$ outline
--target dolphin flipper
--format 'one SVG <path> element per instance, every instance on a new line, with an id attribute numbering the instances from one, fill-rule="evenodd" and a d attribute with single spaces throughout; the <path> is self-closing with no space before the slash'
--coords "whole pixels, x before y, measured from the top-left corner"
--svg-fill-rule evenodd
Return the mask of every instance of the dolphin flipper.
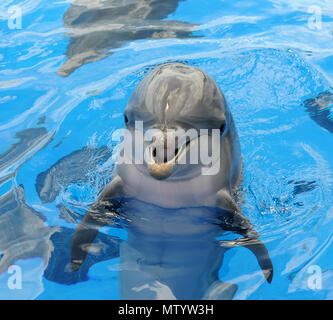
<path id="1" fill-rule="evenodd" d="M 229 249 L 238 245 L 242 246 L 250 250 L 255 256 L 259 264 L 268 283 L 271 283 L 273 276 L 273 266 L 267 249 L 263 242 L 258 239 L 254 238 L 242 238 L 244 239 L 239 239 L 231 241 L 220 241 L 220 245 L 224 247 Z"/>
<path id="2" fill-rule="evenodd" d="M 203 300 L 231 300 L 234 296 L 238 288 L 239 287 L 235 284 L 229 283 L 225 283 L 219 280 L 216 280 L 208 289 L 203 298 Z"/>
<path id="3" fill-rule="evenodd" d="M 266 279 L 268 283 L 271 283 L 273 276 L 273 266 L 267 249 L 265 245 L 258 239 L 248 239 L 244 238 L 237 241 L 236 242 L 237 244 L 242 246 L 248 249 L 256 256 L 258 263 L 261 268 Z"/>
<path id="4" fill-rule="evenodd" d="M 273 277 L 273 266 L 267 249 L 263 242 L 259 238 L 260 235 L 255 231 L 253 226 L 247 218 L 240 213 L 236 212 L 233 217 L 234 223 L 234 231 L 239 234 L 244 236 L 244 239 L 239 239 L 235 241 L 235 245 L 239 245 L 244 247 L 248 249 L 256 256 L 258 263 L 261 268 L 266 279 L 270 284 Z"/>
<path id="5" fill-rule="evenodd" d="M 122 241 L 117 237 L 115 237 L 101 233 L 97 235 L 93 246 L 93 250 L 90 250 L 80 268 L 75 273 L 70 266 L 71 256 L 70 248 L 74 232 L 74 230 L 66 227 L 59 227 L 58 230 L 51 235 L 50 240 L 53 246 L 53 250 L 52 251 L 43 275 L 45 279 L 62 284 L 69 285 L 88 280 L 88 273 L 91 267 L 95 264 L 109 259 L 119 258 L 119 247 Z"/>
<path id="6" fill-rule="evenodd" d="M 82 264 L 89 250 L 91 244 L 97 235 L 100 228 L 109 224 L 110 224 L 113 218 L 118 217 L 117 209 L 119 208 L 119 203 L 114 199 L 122 196 L 122 181 L 120 177 L 116 176 L 103 191 L 99 198 L 91 207 L 82 220 L 82 221 L 77 227 L 74 234 L 71 245 L 71 267 L 73 271 L 78 270 Z"/>
<path id="7" fill-rule="evenodd" d="M 244 237 L 245 238 L 231 241 L 220 241 L 220 245 L 226 248 L 230 248 L 239 245 L 248 249 L 256 256 L 259 266 L 260 266 L 267 281 L 271 283 L 273 275 L 273 266 L 267 249 L 263 242 L 258 239 L 260 235 L 255 230 L 249 219 L 242 214 L 228 193 L 223 190 L 218 193 L 218 203 L 220 208 L 223 209 L 223 215 L 220 216 L 221 228 L 225 231 L 232 231 Z M 231 210 L 225 211 L 227 207 Z"/>

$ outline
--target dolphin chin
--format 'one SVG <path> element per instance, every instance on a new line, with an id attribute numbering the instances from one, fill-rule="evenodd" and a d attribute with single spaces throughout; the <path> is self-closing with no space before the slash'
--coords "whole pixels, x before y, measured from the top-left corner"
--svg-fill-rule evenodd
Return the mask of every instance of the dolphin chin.
<path id="1" fill-rule="evenodd" d="M 150 175 L 155 178 L 161 180 L 168 178 L 173 172 L 176 165 L 177 164 L 169 162 L 167 163 L 153 163 L 148 165 Z"/>
<path id="2" fill-rule="evenodd" d="M 154 178 L 161 180 L 168 178 L 176 170 L 178 163 L 182 163 L 186 164 L 186 156 L 190 149 L 190 140 L 188 140 L 184 143 L 179 148 L 175 145 L 173 145 L 171 153 L 174 155 L 171 159 L 168 159 L 166 155 L 169 151 L 163 147 L 163 158 L 157 159 L 157 155 L 156 153 L 157 147 L 150 147 L 145 144 L 145 147 L 150 149 L 150 152 L 148 152 L 150 162 L 148 162 L 148 170 L 151 176 Z M 164 147 L 165 142 L 163 140 L 162 144 Z"/>

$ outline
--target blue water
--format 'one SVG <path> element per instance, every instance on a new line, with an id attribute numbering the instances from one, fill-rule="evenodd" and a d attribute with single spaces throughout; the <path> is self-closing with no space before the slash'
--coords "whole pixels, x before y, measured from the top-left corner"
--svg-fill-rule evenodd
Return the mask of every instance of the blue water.
<path id="1" fill-rule="evenodd" d="M 116 44 L 103 40 L 96 61 L 81 64 L 66 75 L 58 73 L 68 58 L 65 54 L 73 41 L 63 18 L 67 10 L 80 1 L 6 0 L 0 4 L 0 284 L 0 299 L 119 299 L 118 275 L 120 263 L 117 253 L 117 242 L 126 241 L 127 235 L 122 228 L 106 227 L 100 231 L 99 242 L 108 244 L 104 254 L 91 257 L 85 268 L 75 279 L 65 271 L 73 231 L 86 210 L 109 180 L 113 167 L 111 153 L 115 146 L 111 140 L 112 133 L 123 125 L 123 112 L 129 97 L 139 80 L 156 65 L 171 61 L 186 63 L 203 69 L 217 81 L 225 95 L 233 115 L 240 139 L 244 163 L 244 189 L 246 196 L 242 210 L 258 231 L 270 254 L 274 267 L 274 277 L 271 285 L 265 281 L 253 255 L 244 248 L 238 247 L 226 252 L 219 276 L 225 282 L 235 283 L 239 287 L 233 299 L 333 299 L 333 147 L 333 5 L 331 1 L 288 1 L 284 0 L 254 1 L 189 0 L 176 2 L 174 10 L 157 19 L 160 23 L 172 19 L 177 27 L 158 28 L 155 35 L 146 30 L 143 36 L 126 38 Z M 81 164 L 82 154 L 58 167 L 52 186 L 57 192 L 44 198 L 40 190 L 42 174 L 77 150 L 88 150 Z M 9 289 L 7 284 L 11 274 L 7 270 L 11 264 L 22 268 L 22 289 Z M 22 8 L 22 29 L 10 29 L 8 8 L 15 4 Z M 318 266 L 321 271 L 321 288 L 314 289 L 309 286 L 310 266 Z M 309 24 L 312 14 L 307 11 L 312 4 L 321 8 L 321 29 L 314 28 Z M 96 20 L 91 27 L 106 30 L 107 20 Z M 125 28 L 138 28 L 143 22 L 129 21 Z M 92 50 L 97 44 L 88 37 L 86 44 Z M 102 158 L 91 151 L 105 147 Z M 317 97 L 326 97 L 329 102 L 321 104 Z M 116 35 L 106 33 L 106 39 Z"/>

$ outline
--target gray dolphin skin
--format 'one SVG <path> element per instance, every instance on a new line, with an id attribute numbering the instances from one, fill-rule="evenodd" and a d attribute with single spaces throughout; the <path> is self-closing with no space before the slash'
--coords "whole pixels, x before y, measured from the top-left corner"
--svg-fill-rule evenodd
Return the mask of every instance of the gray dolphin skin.
<path id="1" fill-rule="evenodd" d="M 333 93 L 329 91 L 326 91 L 321 93 L 315 98 L 308 99 L 304 101 L 304 105 L 305 109 L 310 115 L 311 119 L 315 121 L 317 124 L 331 133 L 333 133 L 333 97 Z"/>
<path id="2" fill-rule="evenodd" d="M 81 66 L 91 62 L 98 61 L 112 54 L 111 50 L 119 48 L 132 41 L 143 39 L 180 38 L 186 38 L 194 36 L 191 33 L 194 25 L 184 22 L 172 20 L 164 20 L 170 14 L 174 12 L 178 6 L 178 3 L 185 0 L 75 0 L 68 9 L 63 18 L 65 26 L 67 30 L 66 34 L 70 39 L 66 54 L 67 58 L 66 62 L 61 66 L 57 73 L 62 76 L 68 76 Z"/>
<path id="3" fill-rule="evenodd" d="M 220 281 L 218 275 L 225 251 L 239 244 L 254 253 L 267 281 L 272 282 L 273 268 L 267 249 L 249 221 L 241 212 L 238 199 L 242 176 L 242 160 L 239 141 L 232 116 L 220 88 L 210 76 L 198 68 L 177 63 L 169 63 L 157 67 L 140 81 L 129 100 L 124 116 L 126 129 L 134 136 L 136 129 L 136 121 L 142 121 L 144 133 L 151 129 L 159 129 L 159 134 L 144 146 L 148 155 L 142 163 L 135 164 L 128 161 L 118 161 L 114 170 L 112 181 L 108 184 L 77 227 L 71 244 L 72 260 L 72 269 L 78 270 L 85 258 L 90 244 L 94 241 L 100 227 L 112 223 L 113 219 L 122 215 L 127 222 L 124 227 L 128 233 L 128 240 L 122 243 L 120 249 L 120 298 L 125 299 L 232 299 L 238 286 Z M 217 171 L 209 174 L 205 170 L 207 165 L 201 162 L 195 163 L 188 162 L 180 163 L 179 159 L 188 158 L 192 149 L 204 149 L 208 143 L 211 147 L 210 151 L 219 150 Z M 200 132 L 200 136 L 183 139 L 183 145 L 169 143 L 171 133 L 187 131 L 191 129 Z M 216 239 L 224 231 L 231 231 L 242 237 L 231 241 L 221 241 Z M 214 140 L 210 132 L 214 129 L 218 129 L 218 139 Z M 200 140 L 201 136 L 203 129 L 207 129 L 206 140 Z M 126 155 L 120 147 L 119 158 L 126 159 Z"/>

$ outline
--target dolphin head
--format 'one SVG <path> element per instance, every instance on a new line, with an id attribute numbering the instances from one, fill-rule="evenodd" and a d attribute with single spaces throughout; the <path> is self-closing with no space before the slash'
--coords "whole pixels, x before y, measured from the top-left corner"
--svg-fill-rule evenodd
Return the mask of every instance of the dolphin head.
<path id="1" fill-rule="evenodd" d="M 202 165 L 200 161 L 204 144 L 208 153 L 211 153 L 215 146 L 219 146 L 228 130 L 230 119 L 230 114 L 224 97 L 217 83 L 208 75 L 198 68 L 178 63 L 169 63 L 157 67 L 139 82 L 130 98 L 124 114 L 125 126 L 133 135 L 141 128 L 143 133 L 144 163 L 141 169 L 156 179 L 169 179 L 187 176 L 199 175 Z M 217 134 L 217 139 L 213 139 L 213 133 Z"/>

